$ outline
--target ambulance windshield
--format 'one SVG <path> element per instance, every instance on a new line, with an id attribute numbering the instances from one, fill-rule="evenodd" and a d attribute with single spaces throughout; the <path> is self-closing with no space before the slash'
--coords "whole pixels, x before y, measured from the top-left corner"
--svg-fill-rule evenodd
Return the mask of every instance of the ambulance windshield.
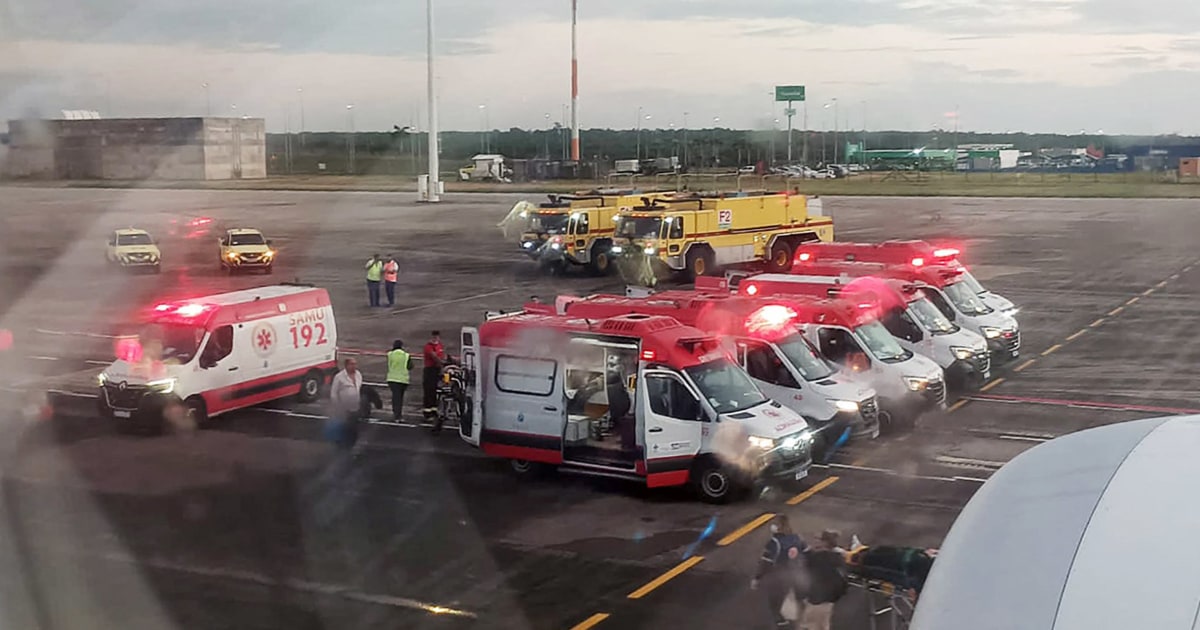
<path id="1" fill-rule="evenodd" d="M 911 357 L 912 353 L 901 346 L 896 340 L 880 322 L 874 321 L 860 326 L 855 329 L 855 334 L 877 359 L 884 362 L 901 362 Z"/>
<path id="2" fill-rule="evenodd" d="M 141 341 L 146 357 L 152 360 L 174 360 L 180 363 L 187 363 L 194 357 L 205 334 L 205 328 L 180 324 L 156 324 L 142 332 Z"/>
<path id="3" fill-rule="evenodd" d="M 800 373 L 803 378 L 808 381 L 815 381 L 823 379 L 833 374 L 834 370 L 824 359 L 817 354 L 809 344 L 800 334 L 795 333 L 777 342 L 779 348 L 789 361 Z"/>
<path id="4" fill-rule="evenodd" d="M 926 330 L 935 335 L 955 333 L 960 327 L 953 323 L 932 303 L 925 297 L 912 300 L 908 304 L 908 310 L 912 315 Z"/>
<path id="5" fill-rule="evenodd" d="M 766 399 L 752 382 L 747 374 L 727 359 L 722 358 L 692 367 L 684 370 L 697 386 L 701 393 L 717 413 L 723 414 L 740 411 L 764 403 Z"/>
<path id="6" fill-rule="evenodd" d="M 961 281 L 977 294 L 981 295 L 989 292 L 974 277 L 970 272 L 963 268 L 960 277 Z"/>
<path id="7" fill-rule="evenodd" d="M 627 216 L 622 218 L 619 226 L 617 229 L 617 236 L 626 238 L 639 239 L 647 239 L 658 238 L 662 222 L 662 217 L 639 216 L 635 217 Z"/>
<path id="8" fill-rule="evenodd" d="M 959 311 L 966 315 L 979 315 L 991 313 L 992 309 L 984 304 L 979 298 L 977 292 L 972 289 L 964 282 L 958 282 L 946 285 L 943 290 L 946 295 Z"/>

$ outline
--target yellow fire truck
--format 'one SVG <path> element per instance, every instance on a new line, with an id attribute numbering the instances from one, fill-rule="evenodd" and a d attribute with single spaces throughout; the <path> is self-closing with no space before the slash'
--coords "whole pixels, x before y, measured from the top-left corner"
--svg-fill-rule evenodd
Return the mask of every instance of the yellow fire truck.
<path id="1" fill-rule="evenodd" d="M 610 272 L 612 238 L 614 230 L 613 218 L 621 208 L 629 208 L 642 203 L 643 199 L 657 199 L 674 193 L 664 192 L 640 192 L 628 190 L 601 190 L 571 195 L 549 196 L 549 200 L 536 206 L 528 202 L 519 202 L 500 225 L 508 238 L 509 233 L 519 231 L 518 243 L 521 251 L 550 270 L 561 270 L 568 264 L 587 267 L 592 273 L 603 274 Z"/>
<path id="2" fill-rule="evenodd" d="M 750 192 L 746 193 L 685 193 L 644 200 L 637 206 L 621 210 L 614 219 L 616 227 L 611 252 L 617 259 L 626 281 L 654 285 L 660 276 L 680 272 L 692 278 L 713 273 L 726 266 L 763 262 L 771 272 L 784 272 L 791 268 L 795 248 L 802 243 L 812 241 L 833 241 L 833 220 L 824 215 L 820 198 L 783 193 Z"/>

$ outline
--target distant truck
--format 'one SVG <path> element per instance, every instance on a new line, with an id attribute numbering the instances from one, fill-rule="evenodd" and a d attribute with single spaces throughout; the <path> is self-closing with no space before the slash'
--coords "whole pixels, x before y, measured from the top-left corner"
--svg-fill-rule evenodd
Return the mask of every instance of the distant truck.
<path id="1" fill-rule="evenodd" d="M 640 161 L 636 159 L 627 159 L 623 160 L 616 160 L 614 166 L 615 172 L 621 174 L 633 174 L 641 172 L 641 168 Z"/>
<path id="2" fill-rule="evenodd" d="M 503 155 L 495 154 L 477 154 L 471 158 L 471 163 L 459 169 L 459 176 L 461 181 L 496 181 L 507 182 L 511 181 L 512 170 L 507 166 Z"/>
<path id="3" fill-rule="evenodd" d="M 772 271 L 785 272 L 792 268 L 794 250 L 806 242 L 833 240 L 833 219 L 823 214 L 820 198 L 763 192 L 725 194 L 682 194 L 656 199 L 645 199 L 641 205 L 621 210 L 616 218 L 612 252 L 628 282 L 655 285 L 660 275 L 678 273 L 693 277 L 710 275 L 722 267 L 750 263 L 764 263 Z"/>

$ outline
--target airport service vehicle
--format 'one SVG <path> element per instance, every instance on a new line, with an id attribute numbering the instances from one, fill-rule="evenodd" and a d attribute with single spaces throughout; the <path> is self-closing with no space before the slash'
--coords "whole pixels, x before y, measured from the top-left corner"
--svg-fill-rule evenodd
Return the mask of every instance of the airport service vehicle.
<path id="1" fill-rule="evenodd" d="M 809 307 L 805 300 L 763 299 L 735 296 L 728 293 L 703 293 L 692 291 L 667 291 L 646 296 L 594 295 L 582 298 L 560 296 L 556 302 L 557 313 L 570 316 L 598 319 L 634 313 L 671 317 L 688 326 L 693 326 L 720 339 L 725 350 L 749 375 L 764 394 L 797 412 L 807 420 L 814 435 L 813 453 L 818 460 L 825 460 L 829 450 L 848 428 L 851 437 L 872 439 L 879 435 L 878 409 L 875 391 L 843 373 L 819 354 L 792 323 L 797 311 Z"/>
<path id="2" fill-rule="evenodd" d="M 703 499 L 715 502 L 728 501 L 760 481 L 803 479 L 811 464 L 812 435 L 802 416 L 763 395 L 745 373 L 727 358 L 716 339 L 667 317 L 634 314 L 598 320 L 556 315 L 552 305 L 533 305 L 535 311 L 496 315 L 477 328 L 462 328 L 462 358 L 470 399 L 470 417 L 459 424 L 462 438 L 491 455 L 510 459 L 514 471 L 525 475 L 540 467 L 557 466 L 592 474 L 637 480 L 651 487 L 693 485 Z"/>
<path id="3" fill-rule="evenodd" d="M 559 262 L 576 266 L 586 266 L 593 274 L 600 275 L 610 273 L 612 269 L 612 247 L 615 228 L 614 219 L 619 211 L 640 203 L 645 199 L 657 199 L 673 196 L 673 192 L 653 192 L 614 191 L 592 196 L 576 196 L 563 232 L 550 237 L 540 256 L 543 261 Z"/>
<path id="4" fill-rule="evenodd" d="M 802 262 L 793 268 L 793 273 L 831 275 L 874 276 L 892 278 L 921 285 L 926 296 L 948 319 L 985 338 L 993 359 L 997 361 L 1010 361 L 1020 355 L 1020 331 L 1018 322 L 1012 317 L 989 307 L 981 300 L 973 287 L 965 281 L 966 268 L 942 265 L 901 263 L 897 264 L 856 262 L 840 263 Z"/>
<path id="5" fill-rule="evenodd" d="M 115 229 L 108 237 L 105 256 L 107 262 L 126 268 L 147 268 L 156 273 L 161 272 L 161 254 L 156 241 L 147 231 L 135 228 Z"/>
<path id="6" fill-rule="evenodd" d="M 612 218 L 619 207 L 638 203 L 642 196 L 655 196 L 667 193 L 654 192 L 642 193 L 630 190 L 602 190 L 571 195 L 549 195 L 547 201 L 536 205 L 527 201 L 519 201 L 499 224 L 507 239 L 515 236 L 520 250 L 529 257 L 546 265 L 556 264 L 564 260 L 575 263 L 595 266 L 594 247 L 596 239 L 606 239 L 604 253 L 611 244 Z M 576 220 L 569 239 L 563 237 L 573 216 Z M 577 212 L 585 213 L 580 224 Z M 581 246 L 577 240 L 585 240 Z M 607 266 L 607 257 L 602 263 Z"/>
<path id="7" fill-rule="evenodd" d="M 944 406 L 946 398 L 946 384 L 943 370 L 937 363 L 902 346 L 881 323 L 873 306 L 852 300 L 835 293 L 835 297 L 819 300 L 812 308 L 797 310 L 793 322 L 820 351 L 823 356 L 859 377 L 876 390 L 879 400 L 881 428 L 895 428 L 913 425 L 923 412 Z M 708 288 L 729 290 L 729 283 L 724 280 L 712 279 L 703 284 Z M 738 294 L 749 295 L 747 280 L 743 280 L 737 288 Z M 797 290 L 784 292 L 779 295 L 815 295 Z M 752 288 L 754 296 L 763 296 L 768 294 Z M 784 274 L 762 274 L 780 278 L 792 277 Z M 819 297 L 829 293 L 815 293 Z"/>
<path id="8" fill-rule="evenodd" d="M 219 263 L 222 269 L 230 273 L 238 270 L 255 269 L 260 269 L 268 273 L 272 273 L 276 255 L 276 251 L 271 247 L 271 241 L 265 238 L 260 230 L 247 228 L 234 228 L 227 230 L 223 236 L 218 240 L 219 248 Z"/>
<path id="9" fill-rule="evenodd" d="M 771 270 L 782 272 L 791 268 L 795 248 L 808 241 L 828 241 L 833 239 L 833 220 L 823 215 L 820 199 L 784 193 L 745 193 L 727 194 L 691 193 L 644 200 L 642 205 L 620 211 L 617 216 L 613 252 L 620 255 L 619 262 L 627 281 L 653 286 L 659 276 L 679 272 L 695 277 L 711 274 L 721 267 L 765 261 Z"/>
<path id="10" fill-rule="evenodd" d="M 832 242 L 828 243 L 811 243 L 797 249 L 796 262 L 821 262 L 832 261 L 881 263 L 901 265 L 906 264 L 916 267 L 931 265 L 942 265 L 961 269 L 961 281 L 978 295 L 987 307 L 1014 318 L 1019 310 L 1011 301 L 983 287 L 957 258 L 961 255 L 961 249 L 954 247 L 935 246 L 921 240 L 890 240 L 877 243 Z"/>
<path id="11" fill-rule="evenodd" d="M 315 400 L 335 368 L 337 331 L 328 293 L 323 289 L 297 285 L 276 285 L 159 304 L 150 309 L 137 340 L 118 345 L 118 359 L 99 374 L 101 412 L 122 428 L 162 426 L 162 411 L 170 403 L 181 403 L 196 424 L 229 411 L 293 395 L 307 401 Z"/>
<path id="12" fill-rule="evenodd" d="M 948 384 L 959 389 L 976 389 L 990 376 L 991 358 L 985 340 L 979 335 L 954 324 L 926 297 L 926 285 L 885 278 L 837 274 L 836 268 L 847 265 L 838 264 L 826 266 L 814 265 L 810 275 L 784 274 L 763 274 L 746 278 L 739 284 L 739 293 L 747 295 L 806 295 L 816 297 L 844 297 L 863 308 L 871 309 L 880 322 L 905 348 L 935 361 L 945 372 Z"/>
<path id="13" fill-rule="evenodd" d="M 496 154 L 476 154 L 471 159 L 471 163 L 459 169 L 459 176 L 461 181 L 496 181 L 509 182 L 512 174 L 511 170 L 505 162 L 505 156 Z"/>

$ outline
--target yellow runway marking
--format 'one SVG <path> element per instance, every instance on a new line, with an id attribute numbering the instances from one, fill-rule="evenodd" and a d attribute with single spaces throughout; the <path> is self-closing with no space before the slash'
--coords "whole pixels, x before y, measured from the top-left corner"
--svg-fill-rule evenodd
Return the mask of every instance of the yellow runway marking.
<path id="1" fill-rule="evenodd" d="M 964 399 L 953 404 L 947 411 L 947 413 L 951 413 L 959 409 L 967 404 L 968 400 Z"/>
<path id="2" fill-rule="evenodd" d="M 1005 379 L 1001 377 L 994 380 L 981 387 L 979 391 L 981 392 L 985 392 L 997 386 L 1005 381 Z"/>
<path id="3" fill-rule="evenodd" d="M 1093 328 L 1098 327 L 1103 324 L 1106 320 L 1107 319 L 1102 317 L 1096 320 L 1089 325 L 1089 327 Z"/>
<path id="4" fill-rule="evenodd" d="M 1123 305 L 1122 307 L 1118 307 L 1108 312 L 1109 317 L 1110 316 L 1115 316 L 1123 312 L 1124 308 Z"/>
<path id="5" fill-rule="evenodd" d="M 1125 306 L 1129 306 L 1133 304 L 1134 304 L 1140 300 L 1140 299 L 1141 298 L 1136 296 L 1131 298 L 1125 302 Z"/>
<path id="6" fill-rule="evenodd" d="M 608 613 L 597 613 L 571 628 L 571 630 L 587 630 L 595 626 L 606 619 L 610 616 Z"/>
<path id="7" fill-rule="evenodd" d="M 1058 350 L 1062 348 L 1062 344 L 1055 344 L 1041 353 L 1041 356 L 1047 356 Z"/>
<path id="8" fill-rule="evenodd" d="M 1161 281 L 1155 285 L 1155 288 L 1161 288 L 1165 287 L 1168 283 L 1168 281 L 1166 280 L 1162 280 L 1164 281 Z"/>
<path id="9" fill-rule="evenodd" d="M 681 574 L 705 559 L 701 556 L 694 556 L 682 562 L 640 588 L 626 596 L 630 599 L 639 599 Z"/>
<path id="10" fill-rule="evenodd" d="M 817 483 L 812 487 L 805 491 L 793 497 L 786 502 L 789 505 L 793 506 L 805 501 L 829 486 L 838 481 L 839 477 L 835 476 L 831 476 Z"/>
<path id="11" fill-rule="evenodd" d="M 1033 364 L 1036 363 L 1036 359 L 1030 359 L 1018 366 L 1012 370 L 1017 373 L 1022 371 Z"/>
<path id="12" fill-rule="evenodd" d="M 1081 336 L 1087 332 L 1087 329 L 1082 329 L 1067 337 L 1065 341 L 1073 341 Z"/>
<path id="13" fill-rule="evenodd" d="M 717 546 L 726 546 L 734 542 L 743 536 L 766 523 L 776 516 L 774 513 L 764 513 L 757 518 L 727 535 L 717 542 Z"/>
<path id="14" fill-rule="evenodd" d="M 1146 290 L 1141 293 L 1141 296 L 1148 296 L 1154 293 L 1155 292 L 1157 287 L 1153 288 L 1150 288 Z"/>

